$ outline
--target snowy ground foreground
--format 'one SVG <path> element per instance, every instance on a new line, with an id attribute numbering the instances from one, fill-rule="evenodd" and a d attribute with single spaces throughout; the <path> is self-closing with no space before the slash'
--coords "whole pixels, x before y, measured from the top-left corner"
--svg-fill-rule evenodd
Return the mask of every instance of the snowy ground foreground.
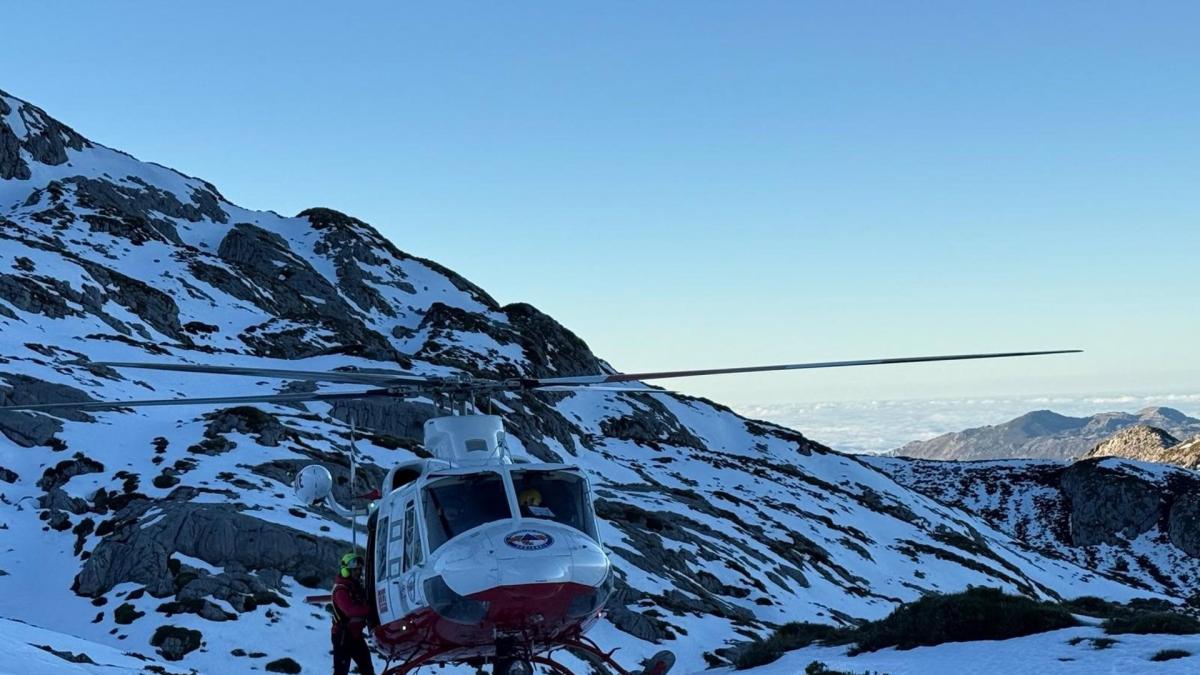
<path id="1" fill-rule="evenodd" d="M 130 655 L 122 650 L 9 619 L 0 619 L 0 675 L 119 675 L 148 672 L 148 667 L 157 667 L 163 675 L 184 674 L 189 671 L 158 661 Z M 86 655 L 86 661 L 79 662 L 81 655 Z"/>
<path id="2" fill-rule="evenodd" d="M 845 647 L 811 647 L 788 653 L 774 663 L 742 671 L 727 669 L 697 671 L 675 670 L 682 675 L 798 675 L 813 661 L 825 663 L 829 668 L 858 674 L 866 672 L 893 675 L 1011 675 L 1019 672 L 1058 675 L 1149 673 L 1156 674 L 1195 673 L 1200 666 L 1200 636 L 1144 635 L 1107 636 L 1098 628 L 1090 625 L 1008 640 L 953 643 L 902 651 L 890 649 L 849 657 Z M 161 668 L 160 673 L 186 675 L 180 666 L 130 655 L 122 650 L 7 619 L 0 619 L 0 675 L 127 675 L 150 672 L 149 668 Z M 222 668 L 211 673 L 262 672 L 262 659 L 256 665 L 230 658 Z M 1162 650 L 1183 650 L 1193 656 L 1155 663 L 1149 659 Z M 305 672 L 323 672 L 328 666 L 327 659 L 313 663 L 302 663 Z M 76 663 L 66 660 L 85 653 L 93 663 Z M 1116 640 L 1109 647 L 1097 648 L 1097 641 Z M 471 672 L 464 669 L 452 669 L 438 672 Z"/>
<path id="3" fill-rule="evenodd" d="M 1195 673 L 1200 667 L 1200 636 L 1148 635 L 1106 635 L 1098 627 L 1076 627 L 1008 640 L 952 643 L 906 650 L 887 649 L 851 657 L 846 655 L 846 647 L 809 647 L 789 653 L 774 663 L 742 671 L 724 669 L 707 673 L 758 675 L 798 675 L 813 661 L 822 662 L 832 670 L 849 672 L 858 675 L 865 672 L 892 675 L 1012 675 L 1021 673 L 1086 675 L 1148 673 L 1158 674 Z M 1159 662 L 1149 660 L 1158 652 L 1169 649 L 1187 651 L 1193 656 Z M 1111 646 L 1098 650 L 1095 640 L 1116 639 Z"/>

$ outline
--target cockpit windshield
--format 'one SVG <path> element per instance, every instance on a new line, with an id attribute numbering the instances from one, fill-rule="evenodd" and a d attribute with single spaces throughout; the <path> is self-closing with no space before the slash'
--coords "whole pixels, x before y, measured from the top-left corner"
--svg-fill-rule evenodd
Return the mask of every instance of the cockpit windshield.
<path id="1" fill-rule="evenodd" d="M 587 485 L 582 476 L 572 472 L 557 470 L 521 470 L 511 472 L 522 517 L 552 520 L 569 526 L 583 532 L 594 539 L 596 535 L 593 510 L 588 497 Z"/>
<path id="2" fill-rule="evenodd" d="M 512 517 L 502 477 L 493 471 L 444 478 L 432 483 L 425 488 L 424 507 L 430 553 L 435 551 L 448 540 L 460 534 L 483 524 Z"/>

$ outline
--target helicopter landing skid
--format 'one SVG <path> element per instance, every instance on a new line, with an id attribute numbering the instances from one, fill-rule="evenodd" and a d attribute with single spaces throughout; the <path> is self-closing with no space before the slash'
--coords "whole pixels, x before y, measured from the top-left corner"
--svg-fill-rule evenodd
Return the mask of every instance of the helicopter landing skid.
<path id="1" fill-rule="evenodd" d="M 580 651 L 597 658 L 620 675 L 666 675 L 676 661 L 672 653 L 664 651 L 658 653 L 648 661 L 646 666 L 641 671 L 631 671 L 624 668 L 612 658 L 617 649 L 605 653 L 593 641 L 585 639 L 574 639 L 563 643 L 554 649 L 568 649 Z M 383 675 L 407 675 L 430 663 L 434 657 L 438 656 L 438 652 L 432 652 L 423 655 L 415 660 L 395 667 L 385 668 Z M 528 658 L 529 663 L 547 667 L 556 675 L 574 675 L 569 669 L 553 660 L 547 655 L 541 655 Z"/>
<path id="2" fill-rule="evenodd" d="M 581 651 L 597 658 L 620 675 L 666 675 L 675 663 L 675 656 L 669 651 L 660 651 L 646 662 L 646 666 L 641 671 L 631 671 L 624 668 L 614 660 L 613 655 L 617 649 L 605 652 L 589 639 L 580 637 L 563 643 L 560 648 Z M 556 674 L 562 674 L 571 675 L 567 669 L 545 657 L 540 657 L 533 662 L 551 666 Z"/>

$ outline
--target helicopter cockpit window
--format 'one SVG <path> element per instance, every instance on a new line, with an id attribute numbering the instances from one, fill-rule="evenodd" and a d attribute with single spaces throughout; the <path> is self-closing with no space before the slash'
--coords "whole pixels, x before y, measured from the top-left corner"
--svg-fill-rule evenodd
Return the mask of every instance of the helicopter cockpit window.
<path id="1" fill-rule="evenodd" d="M 552 520 L 572 527 L 596 539 L 593 510 L 588 498 L 587 484 L 583 477 L 575 473 L 563 471 L 543 471 L 528 470 L 512 472 L 515 491 L 517 495 L 522 517 Z"/>
<path id="2" fill-rule="evenodd" d="M 445 478 L 430 484 L 425 490 L 424 507 L 430 553 L 434 551 L 451 538 L 485 523 L 512 517 L 502 477 L 493 471 Z"/>

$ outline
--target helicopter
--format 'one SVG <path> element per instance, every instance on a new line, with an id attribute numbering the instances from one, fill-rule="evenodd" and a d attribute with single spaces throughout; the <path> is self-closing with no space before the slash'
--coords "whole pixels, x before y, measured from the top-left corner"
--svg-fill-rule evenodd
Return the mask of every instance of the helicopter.
<path id="1" fill-rule="evenodd" d="M 321 464 L 308 465 L 297 472 L 292 485 L 297 499 L 309 507 L 321 503 L 351 521 L 356 551 L 358 517 L 367 516 L 364 585 L 372 608 L 372 641 L 377 652 L 387 660 L 383 675 L 407 675 L 427 665 L 491 666 L 492 675 L 531 675 L 539 665 L 558 675 L 572 675 L 554 656 L 561 652 L 586 655 L 621 675 L 666 675 L 676 660 L 669 651 L 658 652 L 637 670 L 627 670 L 585 634 L 600 620 L 616 585 L 615 571 L 599 533 L 590 479 L 579 466 L 560 463 L 536 463 L 511 454 L 502 416 L 481 413 L 474 405 L 476 397 L 513 392 L 560 392 L 603 391 L 664 394 L 669 391 L 640 384 L 646 380 L 745 373 L 1079 353 L 1080 349 L 889 358 L 695 370 L 498 379 L 465 375 L 422 376 L 399 370 L 342 370 L 320 371 L 165 363 L 103 362 L 101 366 L 370 386 L 357 391 L 279 393 L 243 396 L 33 404 L 0 407 L 0 411 L 42 411 L 60 409 L 117 409 L 170 405 L 327 402 L 368 398 L 431 399 L 451 414 L 435 416 L 424 423 L 424 447 L 430 457 L 402 462 L 390 468 L 365 509 L 342 506 L 333 498 L 333 475 Z M 330 596 L 310 596 L 307 600 L 322 605 Z M 355 471 L 352 424 L 350 460 Z"/>

